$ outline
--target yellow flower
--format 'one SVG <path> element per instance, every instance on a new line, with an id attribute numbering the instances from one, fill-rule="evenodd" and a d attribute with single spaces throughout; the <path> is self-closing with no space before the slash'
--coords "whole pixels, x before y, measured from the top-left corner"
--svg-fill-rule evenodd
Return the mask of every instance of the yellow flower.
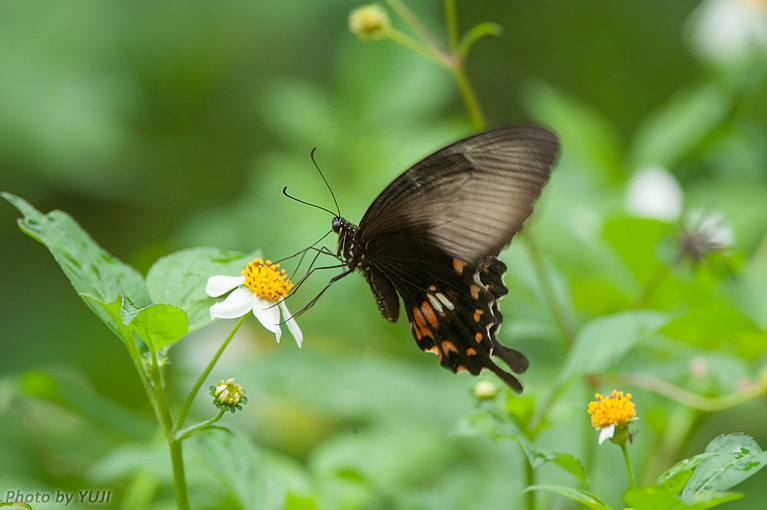
<path id="1" fill-rule="evenodd" d="M 614 390 L 606 397 L 598 393 L 594 396 L 599 400 L 590 402 L 588 406 L 588 412 L 591 416 L 591 421 L 592 425 L 595 429 L 600 430 L 599 441 L 601 445 L 605 440 L 614 436 L 616 427 L 626 426 L 631 422 L 637 419 L 636 414 L 635 406 L 631 400 L 631 394 L 627 393 L 624 398 L 624 393 Z"/>
<path id="2" fill-rule="evenodd" d="M 351 32 L 355 34 L 363 40 L 378 39 L 382 39 L 386 34 L 390 27 L 390 21 L 387 12 L 379 4 L 373 4 L 360 7 L 352 11 L 349 16 L 349 28 Z"/>
<path id="3" fill-rule="evenodd" d="M 266 329 L 274 333 L 278 342 L 281 336 L 280 319 L 280 310 L 290 332 L 300 347 L 302 342 L 302 333 L 283 301 L 294 285 L 285 276 L 285 270 L 279 270 L 279 264 L 274 264 L 269 260 L 256 259 L 241 272 L 241 276 L 227 276 L 219 275 L 209 278 L 205 290 L 210 297 L 217 297 L 231 291 L 225 300 L 210 307 L 211 319 L 220 318 L 228 319 L 240 317 L 251 311 Z"/>

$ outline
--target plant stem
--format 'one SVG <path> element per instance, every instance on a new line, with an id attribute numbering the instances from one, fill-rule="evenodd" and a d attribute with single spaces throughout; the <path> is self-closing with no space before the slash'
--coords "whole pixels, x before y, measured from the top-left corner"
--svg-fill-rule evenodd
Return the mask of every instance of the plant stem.
<path id="1" fill-rule="evenodd" d="M 188 510 L 190 507 L 189 502 L 183 462 L 183 458 L 180 441 L 173 436 L 173 424 L 167 399 L 162 382 L 162 378 L 156 352 L 152 349 L 151 354 L 151 371 L 152 387 L 155 400 L 159 409 L 160 420 L 168 442 L 172 465 L 176 502 L 178 510 Z"/>
<path id="2" fill-rule="evenodd" d="M 535 477 L 532 465 L 524 451 L 522 456 L 524 464 L 525 469 L 525 473 L 526 487 L 532 487 L 535 483 Z M 526 510 L 535 510 L 536 506 L 535 491 L 530 490 L 526 492 Z"/>
<path id="3" fill-rule="evenodd" d="M 714 398 L 704 397 L 669 383 L 661 379 L 644 374 L 627 374 L 620 377 L 623 384 L 651 391 L 690 408 L 708 412 L 719 412 L 736 406 L 758 397 L 765 391 L 763 384 L 755 383 L 743 390 L 727 395 Z"/>
<path id="4" fill-rule="evenodd" d="M 175 426 L 174 432 L 176 433 L 181 429 L 193 402 L 199 391 L 228 344 L 244 322 L 249 314 L 245 314 L 237 322 L 230 333 L 221 345 L 216 353 L 204 371 L 198 379 L 195 385 L 191 391 L 185 402 Z"/>
<path id="5" fill-rule="evenodd" d="M 217 415 L 210 419 L 206 421 L 186 428 L 176 433 L 177 438 L 180 440 L 185 439 L 194 435 L 200 432 L 208 427 L 220 419 L 223 415 L 225 411 L 222 408 Z"/>
<path id="6" fill-rule="evenodd" d="M 443 54 L 436 52 L 432 49 L 424 45 L 415 39 L 395 29 L 391 28 L 385 34 L 393 41 L 443 67 L 449 68 L 449 64 Z"/>
<path id="7" fill-rule="evenodd" d="M 460 93 L 469 115 L 473 128 L 478 131 L 484 131 L 487 127 L 487 123 L 479 102 L 468 78 L 463 63 L 458 57 L 454 57 L 455 63 L 450 70 L 457 84 Z"/>
<path id="8" fill-rule="evenodd" d="M 189 510 L 190 506 L 183 462 L 183 455 L 181 445 L 181 440 L 169 437 L 168 440 L 173 472 L 175 497 L 178 510 Z"/>
<path id="9" fill-rule="evenodd" d="M 630 485 L 632 488 L 636 488 L 636 484 L 632 468 L 629 459 L 628 455 L 628 451 L 625 443 L 620 445 L 623 455 L 627 470 Z"/>
<path id="10" fill-rule="evenodd" d="M 420 21 L 407 7 L 401 0 L 387 0 L 388 4 L 407 25 L 417 34 L 429 44 L 434 52 L 444 55 L 448 54 L 438 40 Z"/>

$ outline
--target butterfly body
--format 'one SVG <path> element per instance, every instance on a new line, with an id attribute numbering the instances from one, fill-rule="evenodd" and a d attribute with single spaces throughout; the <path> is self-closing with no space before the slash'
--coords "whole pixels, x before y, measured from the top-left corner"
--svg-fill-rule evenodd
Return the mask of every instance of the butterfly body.
<path id="1" fill-rule="evenodd" d="M 548 179 L 559 149 L 557 136 L 545 129 L 529 126 L 517 126 L 493 130 L 469 137 L 446 147 L 418 163 L 395 180 L 374 201 L 357 226 L 339 216 L 333 219 L 332 228 L 339 236 L 338 255 L 350 272 L 358 270 L 364 273 L 382 316 L 393 323 L 399 318 L 400 297 L 418 348 L 436 354 L 444 367 L 454 372 L 466 371 L 476 376 L 482 369 L 490 369 L 515 390 L 523 389 L 517 378 L 497 366 L 491 357 L 499 357 L 515 373 L 523 373 L 529 364 L 523 354 L 500 343 L 496 336 L 502 320 L 497 301 L 508 292 L 502 278 L 507 266 L 496 257 L 522 227 Z"/>

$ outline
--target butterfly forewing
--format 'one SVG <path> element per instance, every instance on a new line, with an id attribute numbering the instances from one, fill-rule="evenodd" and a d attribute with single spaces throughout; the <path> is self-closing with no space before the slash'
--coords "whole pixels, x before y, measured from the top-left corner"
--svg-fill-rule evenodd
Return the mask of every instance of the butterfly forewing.
<path id="1" fill-rule="evenodd" d="M 363 241 L 379 235 L 410 230 L 426 236 L 448 253 L 476 264 L 485 256 L 497 255 L 522 227 L 550 176 L 551 167 L 557 156 L 559 143 L 555 134 L 542 128 L 527 126 L 516 126 L 485 132 L 454 143 L 421 161 L 399 177 L 373 202 L 360 223 L 360 236 Z"/>

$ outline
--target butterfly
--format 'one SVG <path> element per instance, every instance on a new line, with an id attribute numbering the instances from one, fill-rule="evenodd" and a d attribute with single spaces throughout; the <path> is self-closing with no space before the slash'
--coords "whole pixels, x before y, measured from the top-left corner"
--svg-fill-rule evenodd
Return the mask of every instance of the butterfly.
<path id="1" fill-rule="evenodd" d="M 549 130 L 533 126 L 512 126 L 491 130 L 462 139 L 428 156 L 395 179 L 372 203 L 357 226 L 338 215 L 332 219 L 332 230 L 338 234 L 338 249 L 334 255 L 346 270 L 332 279 L 327 286 L 355 271 L 363 272 L 383 317 L 391 322 L 398 321 L 401 297 L 412 334 L 419 349 L 437 355 L 443 367 L 455 373 L 466 371 L 476 376 L 483 369 L 490 370 L 517 392 L 523 391 L 518 379 L 498 366 L 492 358 L 499 358 L 516 374 L 524 373 L 529 362 L 522 353 L 499 342 L 496 336 L 503 320 L 497 301 L 509 292 L 503 282 L 506 265 L 496 257 L 524 225 L 549 178 L 560 149 L 559 138 Z"/>

